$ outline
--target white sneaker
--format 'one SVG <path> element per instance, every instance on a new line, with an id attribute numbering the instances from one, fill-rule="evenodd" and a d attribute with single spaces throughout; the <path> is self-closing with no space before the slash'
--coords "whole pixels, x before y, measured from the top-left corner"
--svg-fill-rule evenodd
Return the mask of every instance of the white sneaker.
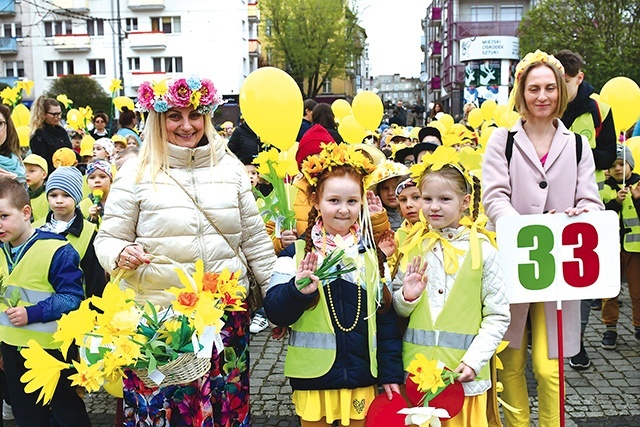
<path id="1" fill-rule="evenodd" d="M 4 401 L 3 400 L 2 407 L 2 416 L 3 420 L 14 420 L 14 416 L 12 411 L 12 407 Z"/>
<path id="2" fill-rule="evenodd" d="M 253 319 L 250 325 L 249 332 L 255 334 L 265 330 L 268 326 L 268 320 L 259 314 L 256 314 Z"/>

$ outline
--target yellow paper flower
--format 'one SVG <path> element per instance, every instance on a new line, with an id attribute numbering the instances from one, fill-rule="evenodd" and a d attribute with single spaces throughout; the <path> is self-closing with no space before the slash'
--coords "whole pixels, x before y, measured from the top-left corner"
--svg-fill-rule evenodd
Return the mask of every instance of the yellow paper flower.
<path id="1" fill-rule="evenodd" d="M 112 79 L 109 89 L 109 92 L 114 96 L 117 91 L 123 89 L 122 82 L 120 79 Z"/>
<path id="2" fill-rule="evenodd" d="M 63 104 L 66 107 L 64 108 L 69 108 L 69 107 L 73 102 L 72 100 L 68 98 L 66 94 L 60 94 L 56 96 L 56 100 Z"/>
<path id="3" fill-rule="evenodd" d="M 197 304 L 195 312 L 194 326 L 198 335 L 202 335 L 206 326 L 211 326 L 215 327 L 216 332 L 219 332 L 224 325 L 224 323 L 221 319 L 225 312 L 215 306 L 214 298 L 212 294 L 206 292 L 201 294 L 201 297 Z"/>
<path id="4" fill-rule="evenodd" d="M 418 353 L 413 361 L 409 365 L 406 370 L 413 375 L 412 380 L 418 385 L 418 391 L 436 393 L 438 389 L 446 386 L 442 378 L 442 373 L 445 365 L 437 360 L 429 360 L 422 354 Z"/>
<path id="5" fill-rule="evenodd" d="M 345 144 L 327 143 L 321 144 L 322 151 L 317 155 L 310 156 L 303 162 L 301 171 L 311 186 L 315 186 L 319 175 L 325 170 L 332 170 L 335 166 L 349 165 L 358 171 L 364 177 L 372 173 L 376 167 L 363 153 L 351 145 Z"/>
<path id="6" fill-rule="evenodd" d="M 51 401 L 60 377 L 61 371 L 70 367 L 70 365 L 60 361 L 47 352 L 34 340 L 29 340 L 27 344 L 29 346 L 20 351 L 21 355 L 25 358 L 25 368 L 28 370 L 21 376 L 20 381 L 25 384 L 25 393 L 31 393 L 41 388 L 37 401 L 45 405 Z"/>
<path id="7" fill-rule="evenodd" d="M 136 108 L 133 102 L 129 97 L 125 96 L 118 96 L 114 98 L 113 99 L 113 103 L 116 108 L 120 111 L 122 111 L 124 106 L 125 107 L 132 111 Z"/>
<path id="8" fill-rule="evenodd" d="M 177 313 L 186 315 L 191 316 L 195 310 L 199 297 L 197 292 L 187 290 L 183 288 L 172 287 L 167 290 L 167 292 L 174 295 L 175 299 L 172 303 L 172 307 Z"/>
<path id="9" fill-rule="evenodd" d="M 200 103 L 200 99 L 202 95 L 201 91 L 192 91 L 190 101 L 194 108 L 195 109 L 197 109 L 199 107 Z"/>
<path id="10" fill-rule="evenodd" d="M 16 82 L 16 87 L 26 92 L 27 96 L 31 96 L 30 95 L 34 86 L 34 82 L 30 80 L 20 80 Z"/>
<path id="11" fill-rule="evenodd" d="M 372 187 L 388 179 L 396 177 L 400 177 L 409 174 L 409 169 L 405 165 L 389 160 L 385 160 L 375 168 L 373 172 L 367 176 L 364 182 L 364 187 L 368 189 L 372 189 Z"/>
<path id="12" fill-rule="evenodd" d="M 136 331 L 142 315 L 142 311 L 137 307 L 133 306 L 126 310 L 120 311 L 116 313 L 111 317 L 107 328 L 115 335 L 134 335 Z"/>
<path id="13" fill-rule="evenodd" d="M 63 357 L 67 358 L 67 353 L 70 346 L 74 341 L 78 343 L 82 342 L 85 335 L 94 329 L 96 313 L 90 309 L 89 300 L 83 300 L 78 309 L 63 315 L 57 322 L 57 329 L 53 336 L 54 342 L 61 343 L 61 350 Z"/>
<path id="14" fill-rule="evenodd" d="M 163 79 L 163 80 L 155 82 L 155 80 L 152 84 L 153 91 L 155 96 L 160 97 L 162 97 L 167 91 L 167 79 Z"/>
<path id="15" fill-rule="evenodd" d="M 134 305 L 135 292 L 131 289 L 121 290 L 118 285 L 110 282 L 106 285 L 101 297 L 95 296 L 90 298 L 91 303 L 104 313 L 106 315 L 112 315 L 117 312 L 128 308 Z"/>
<path id="16" fill-rule="evenodd" d="M 506 349 L 510 343 L 509 341 L 503 341 L 505 340 L 501 341 L 496 350 L 496 369 L 498 369 L 503 370 L 504 368 L 503 364 L 501 360 L 497 355 Z"/>
<path id="17" fill-rule="evenodd" d="M 114 347 L 112 351 L 113 357 L 121 361 L 122 366 L 129 366 L 135 363 L 141 356 L 140 345 L 134 342 L 128 336 L 114 336 L 112 342 Z"/>
<path id="18" fill-rule="evenodd" d="M 20 98 L 20 92 L 21 90 L 17 87 L 7 87 L 0 92 L 0 98 L 2 98 L 2 102 L 7 105 L 11 106 L 16 105 Z"/>
<path id="19" fill-rule="evenodd" d="M 116 357 L 113 352 L 108 351 L 104 355 L 102 361 L 103 372 L 105 381 L 109 383 L 120 381 L 125 377 L 122 367 L 129 365 L 127 359 L 120 357 Z"/>
<path id="20" fill-rule="evenodd" d="M 204 271 L 204 263 L 202 259 L 198 259 L 194 264 L 195 270 L 193 276 L 187 276 L 181 268 L 176 268 L 175 270 L 178 275 L 180 281 L 186 290 L 198 290 L 202 287 L 198 285 L 203 282 L 202 281 L 205 274 Z"/>
<path id="21" fill-rule="evenodd" d="M 72 386 L 79 386 L 84 387 L 87 391 L 92 392 L 98 391 L 104 382 L 104 375 L 101 369 L 101 364 L 98 363 L 88 366 L 84 360 L 79 361 L 72 361 L 74 367 L 78 372 L 67 377 L 72 381 Z"/>

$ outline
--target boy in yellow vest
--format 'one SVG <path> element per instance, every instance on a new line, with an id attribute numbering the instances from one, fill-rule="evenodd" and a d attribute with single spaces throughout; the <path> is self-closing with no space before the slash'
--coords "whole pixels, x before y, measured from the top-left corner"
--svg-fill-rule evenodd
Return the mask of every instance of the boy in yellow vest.
<path id="1" fill-rule="evenodd" d="M 3 249 L 0 255 L 0 273 L 3 277 L 2 311 L 0 315 L 0 339 L 5 372 L 14 416 L 20 426 L 46 426 L 50 424 L 52 415 L 59 426 L 91 426 L 84 403 L 67 377 L 74 372 L 65 369 L 62 374 L 49 408 L 37 402 L 38 393 L 26 393 L 20 378 L 26 371 L 20 349 L 28 346 L 29 340 L 35 340 L 49 352 L 62 360 L 61 354 L 52 343 L 52 335 L 56 330 L 56 322 L 62 315 L 78 308 L 83 298 L 82 273 L 79 267 L 79 255 L 62 236 L 34 229 L 31 223 L 31 209 L 27 192 L 17 181 L 0 177 L 0 240 Z M 75 356 L 70 353 L 69 361 Z"/>
<path id="2" fill-rule="evenodd" d="M 28 191 L 34 222 L 44 217 L 47 215 L 49 208 L 45 192 L 45 181 L 48 174 L 48 166 L 46 160 L 41 156 L 34 154 L 30 154 L 23 160 L 26 170 L 26 180 L 28 187 Z"/>
<path id="3" fill-rule="evenodd" d="M 610 176 L 605 182 L 605 188 L 609 193 L 604 199 L 606 209 L 613 210 L 619 214 L 621 251 L 620 255 L 621 271 L 626 277 L 632 304 L 632 316 L 636 342 L 640 342 L 640 184 L 640 175 L 632 172 L 635 166 L 635 162 L 628 147 L 621 145 L 617 145 L 617 158 L 609 172 Z M 612 350 L 616 349 L 617 335 L 617 324 L 619 317 L 618 297 L 610 299 L 603 299 L 602 308 L 602 319 L 606 327 L 601 344 L 604 349 Z"/>
<path id="4" fill-rule="evenodd" d="M 46 185 L 46 194 L 50 208 L 50 212 L 45 219 L 35 222 L 33 226 L 42 230 L 64 235 L 81 257 L 80 267 L 84 275 L 85 292 L 87 297 L 95 295 L 101 296 L 106 284 L 106 278 L 105 273 L 96 256 L 93 244 L 97 231 L 96 224 L 92 223 L 84 218 L 78 204 L 82 197 L 82 175 L 76 167 L 60 167 L 52 173 Z"/>

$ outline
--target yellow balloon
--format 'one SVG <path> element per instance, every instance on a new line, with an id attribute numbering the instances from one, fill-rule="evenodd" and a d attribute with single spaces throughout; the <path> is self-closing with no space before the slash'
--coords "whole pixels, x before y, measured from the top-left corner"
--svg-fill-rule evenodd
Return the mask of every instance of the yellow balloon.
<path id="1" fill-rule="evenodd" d="M 115 397 L 120 398 L 124 397 L 123 396 L 123 388 L 124 388 L 122 380 L 117 380 L 119 381 L 111 382 L 106 382 L 103 384 L 103 388 L 110 394 Z"/>
<path id="2" fill-rule="evenodd" d="M 617 134 L 628 129 L 637 121 L 640 114 L 640 88 L 636 82 L 626 77 L 615 77 L 608 81 L 602 88 L 600 95 L 600 99 L 611 107 Z"/>
<path id="3" fill-rule="evenodd" d="M 493 119 L 499 127 L 503 127 L 506 126 L 504 121 L 503 118 L 504 114 L 508 111 L 508 106 L 506 105 L 498 105 L 493 111 Z"/>
<path id="4" fill-rule="evenodd" d="M 631 153 L 636 165 L 633 172 L 638 173 L 640 172 L 640 136 L 636 136 L 626 140 L 624 144 L 629 147 Z"/>
<path id="5" fill-rule="evenodd" d="M 22 126 L 28 126 L 30 119 L 30 112 L 28 108 L 23 104 L 17 104 L 14 108 L 11 114 L 11 118 L 16 128 Z"/>
<path id="6" fill-rule="evenodd" d="M 469 112 L 467 120 L 468 124 L 472 127 L 476 129 L 479 128 L 484 120 L 483 115 L 481 109 L 477 108 L 474 108 Z"/>
<path id="7" fill-rule="evenodd" d="M 504 122 L 506 127 L 510 129 L 514 126 L 520 117 L 520 116 L 517 112 L 513 111 L 508 111 L 503 114 L 502 119 Z"/>
<path id="8" fill-rule="evenodd" d="M 491 100 L 487 100 L 482 103 L 480 110 L 481 110 L 484 120 L 489 121 L 493 119 L 494 117 L 494 110 L 496 109 L 497 105 L 496 101 Z"/>
<path id="9" fill-rule="evenodd" d="M 445 129 L 449 129 L 454 123 L 454 118 L 449 114 L 444 114 L 437 120 L 440 122 L 445 126 Z"/>
<path id="10" fill-rule="evenodd" d="M 445 134 L 446 134 L 447 129 L 443 123 L 439 121 L 433 121 L 427 125 L 435 128 L 438 129 L 441 135 L 441 136 Z"/>
<path id="11" fill-rule="evenodd" d="M 340 135 L 341 135 L 345 142 L 353 144 L 360 144 L 366 135 L 366 131 L 364 127 L 357 121 L 353 115 L 348 115 L 341 120 L 338 127 L 338 131 Z"/>
<path id="12" fill-rule="evenodd" d="M 370 91 L 362 91 L 355 96 L 352 102 L 352 107 L 353 115 L 360 124 L 367 130 L 373 130 L 377 129 L 381 122 L 384 111 L 384 107 L 382 101 L 378 95 Z"/>
<path id="13" fill-rule="evenodd" d="M 16 127 L 16 131 L 18 136 L 19 142 L 20 147 L 29 147 L 30 145 L 30 129 L 28 126 L 22 125 L 23 126 L 18 126 Z"/>
<path id="14" fill-rule="evenodd" d="M 337 121 L 339 121 L 345 117 L 353 114 L 351 105 L 347 101 L 343 99 L 337 99 L 332 103 L 331 108 Z"/>
<path id="15" fill-rule="evenodd" d="M 265 142 L 281 150 L 287 150 L 295 142 L 301 123 L 304 105 L 301 92 L 295 80 L 284 71 L 274 67 L 262 67 L 252 72 L 245 80 L 240 92 L 240 108 L 244 118 L 253 131 Z"/>

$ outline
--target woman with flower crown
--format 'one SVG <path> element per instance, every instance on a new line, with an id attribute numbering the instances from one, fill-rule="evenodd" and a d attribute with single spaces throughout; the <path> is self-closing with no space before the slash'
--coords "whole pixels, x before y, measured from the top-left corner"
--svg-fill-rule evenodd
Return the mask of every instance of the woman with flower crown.
<path id="1" fill-rule="evenodd" d="M 515 107 L 521 117 L 511 130 L 501 128 L 494 131 L 488 142 L 483 164 L 483 200 L 486 213 L 493 225 L 502 216 L 563 212 L 567 215 L 574 216 L 590 210 L 603 210 L 603 205 L 599 197 L 594 177 L 595 166 L 587 140 L 570 132 L 560 120 L 566 107 L 568 98 L 563 66 L 556 58 L 540 51 L 526 55 L 516 68 L 516 81 L 510 97 L 510 105 Z M 503 398 L 516 408 L 522 409 L 522 413 L 504 412 L 508 427 L 529 427 L 530 414 L 526 380 L 524 372 L 527 355 L 527 344 L 526 322 L 530 317 L 533 369 L 538 385 L 538 422 L 541 427 L 560 426 L 559 372 L 558 361 L 556 303 L 511 304 L 511 322 L 504 339 L 510 342 L 509 347 L 500 354 L 505 369 L 499 371 L 498 378 L 504 385 Z M 568 301 L 562 304 L 564 336 L 564 357 L 571 357 L 580 351 L 580 301 Z"/>
<path id="2" fill-rule="evenodd" d="M 331 426 L 336 420 L 339 425 L 362 426 L 369 406 L 375 397 L 378 384 L 382 385 L 389 400 L 403 381 L 400 338 L 393 309 L 391 305 L 390 282 L 381 250 L 390 255 L 395 249 L 393 238 L 389 233 L 375 246 L 362 179 L 374 170 L 374 165 L 351 145 L 326 144 L 321 154 L 309 156 L 304 162 L 301 169 L 312 188 L 311 199 L 313 206 L 309 214 L 307 229 L 300 239 L 283 251 L 278 259 L 265 300 L 265 308 L 268 318 L 277 325 L 291 328 L 284 373 L 290 380 L 295 408 L 303 426 Z"/>
<path id="3" fill-rule="evenodd" d="M 214 130 L 210 117 L 220 100 L 211 80 L 192 77 L 188 79 L 165 80 L 151 84 L 147 82 L 140 85 L 138 96 L 139 108 L 149 113 L 145 129 L 146 139 L 138 158 L 123 165 L 114 181 L 100 231 L 95 242 L 96 252 L 103 267 L 110 273 L 118 269 L 126 271 L 120 287 L 134 289 L 138 303 L 148 301 L 165 308 L 174 297 L 166 290 L 181 283 L 168 257 L 193 272 L 196 260 L 203 259 L 205 271 L 219 272 L 226 268 L 230 271 L 242 271 L 240 283 L 249 289 L 246 264 L 253 271 L 259 284 L 266 287 L 275 261 L 273 247 L 257 209 L 248 177 L 241 162 L 227 152 L 225 143 Z M 213 346 L 210 371 L 190 384 L 151 388 L 146 387 L 133 372 L 128 371 L 124 386 L 124 425 L 195 426 L 249 426 L 249 311 L 227 312 L 227 320 L 220 333 L 222 342 Z"/>

